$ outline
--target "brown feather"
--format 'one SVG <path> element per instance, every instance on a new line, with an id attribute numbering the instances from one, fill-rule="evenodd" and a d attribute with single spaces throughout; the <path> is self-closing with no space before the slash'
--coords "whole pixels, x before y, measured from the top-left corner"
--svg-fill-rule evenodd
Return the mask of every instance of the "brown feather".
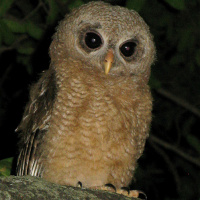
<path id="1" fill-rule="evenodd" d="M 39 159 L 40 155 L 37 154 L 37 149 L 43 136 L 48 128 L 51 115 L 51 112 L 56 95 L 56 87 L 55 73 L 53 69 L 49 69 L 48 71 L 44 72 L 38 83 L 32 86 L 30 94 L 30 98 L 29 102 L 26 107 L 22 120 L 20 124 L 15 131 L 19 131 L 20 140 L 19 142 L 20 152 L 18 157 L 16 175 L 39 175 L 38 170 L 32 170 L 33 166 Z M 33 169 L 39 169 L 40 167 L 38 166 Z M 39 163 L 36 164 L 39 165 Z"/>

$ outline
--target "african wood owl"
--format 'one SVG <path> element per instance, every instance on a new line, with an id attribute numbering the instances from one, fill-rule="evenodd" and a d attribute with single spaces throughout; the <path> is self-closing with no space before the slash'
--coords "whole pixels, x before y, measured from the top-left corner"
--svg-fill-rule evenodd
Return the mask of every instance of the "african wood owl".
<path id="1" fill-rule="evenodd" d="M 152 99 L 148 83 L 150 72 L 150 67 L 154 60 L 155 50 L 153 40 L 148 27 L 142 18 L 135 11 L 99 1 L 86 4 L 74 10 L 63 19 L 59 24 L 50 47 L 51 62 L 48 70 L 44 72 L 38 82 L 31 87 L 29 102 L 26 106 L 22 121 L 16 130 L 20 132 L 19 153 L 17 165 L 17 175 L 27 175 L 38 176 L 55 183 L 66 185 L 75 186 L 80 182 L 84 188 L 106 189 L 106 184 L 111 184 L 120 192 L 122 187 L 127 187 L 132 180 L 137 161 L 143 152 L 146 139 L 148 135 L 151 119 Z M 134 193 L 129 193 L 128 196 L 138 196 Z"/>

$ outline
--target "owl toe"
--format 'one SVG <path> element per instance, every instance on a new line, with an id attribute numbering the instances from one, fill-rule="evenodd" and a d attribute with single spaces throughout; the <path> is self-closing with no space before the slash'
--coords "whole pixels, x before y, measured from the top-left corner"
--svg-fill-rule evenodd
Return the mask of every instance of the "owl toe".
<path id="1" fill-rule="evenodd" d="M 147 200 L 147 197 L 145 193 L 141 191 L 137 190 L 130 190 L 127 188 L 120 188 L 122 189 L 118 189 L 117 188 L 116 193 L 121 194 L 125 196 L 137 198 L 139 198 L 143 200 Z"/>
<path id="2" fill-rule="evenodd" d="M 116 191 L 115 187 L 111 184 L 107 184 L 103 186 L 96 186 L 90 187 L 90 189 L 94 189 L 107 191 L 112 192 L 116 192 Z"/>

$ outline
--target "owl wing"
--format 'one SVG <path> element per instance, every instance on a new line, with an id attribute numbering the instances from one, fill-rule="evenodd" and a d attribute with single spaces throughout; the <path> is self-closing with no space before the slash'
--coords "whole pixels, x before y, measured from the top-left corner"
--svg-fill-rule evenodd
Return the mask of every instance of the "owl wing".
<path id="1" fill-rule="evenodd" d="M 52 109 L 56 95 L 57 90 L 55 76 L 55 71 L 51 68 L 43 73 L 41 77 L 38 82 L 31 87 L 30 94 L 30 98 L 29 102 L 26 106 L 24 114 L 21 122 L 15 131 L 19 131 L 20 138 L 19 145 L 19 155 L 17 159 L 17 163 L 16 174 L 20 176 L 20 175 L 24 175 L 41 176 L 42 170 L 42 166 L 39 161 L 40 161 L 40 156 L 41 152 L 38 152 L 38 148 L 43 137 L 49 126 L 51 115 Z"/>

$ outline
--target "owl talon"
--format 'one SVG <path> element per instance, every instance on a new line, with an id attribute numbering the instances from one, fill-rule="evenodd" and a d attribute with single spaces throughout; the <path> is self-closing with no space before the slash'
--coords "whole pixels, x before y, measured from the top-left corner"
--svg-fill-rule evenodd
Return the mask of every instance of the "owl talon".
<path id="1" fill-rule="evenodd" d="M 112 192 L 116 192 L 116 191 L 115 187 L 111 184 L 107 184 L 103 186 L 98 186 L 90 187 L 90 189 L 101 190 Z"/>
<path id="2" fill-rule="evenodd" d="M 139 194 L 138 198 L 142 199 L 143 200 L 147 200 L 147 196 L 143 191 L 139 191 L 138 189 Z"/>
<path id="3" fill-rule="evenodd" d="M 82 188 L 82 182 L 78 181 L 78 184 L 77 182 L 76 187 Z"/>
<path id="4" fill-rule="evenodd" d="M 139 198 L 145 200 L 147 200 L 147 197 L 145 193 L 141 191 L 137 190 L 129 190 L 128 188 L 122 187 L 124 188 L 118 189 L 117 188 L 116 193 L 121 194 L 123 194 L 125 196 Z"/>
<path id="5" fill-rule="evenodd" d="M 105 184 L 105 187 L 111 188 L 108 190 L 111 190 L 115 192 L 116 192 L 116 189 L 114 185 L 110 184 Z"/>
<path id="6" fill-rule="evenodd" d="M 121 194 L 125 196 L 129 196 L 129 192 L 128 188 L 122 187 L 124 188 L 118 189 L 117 188 L 116 193 Z"/>

